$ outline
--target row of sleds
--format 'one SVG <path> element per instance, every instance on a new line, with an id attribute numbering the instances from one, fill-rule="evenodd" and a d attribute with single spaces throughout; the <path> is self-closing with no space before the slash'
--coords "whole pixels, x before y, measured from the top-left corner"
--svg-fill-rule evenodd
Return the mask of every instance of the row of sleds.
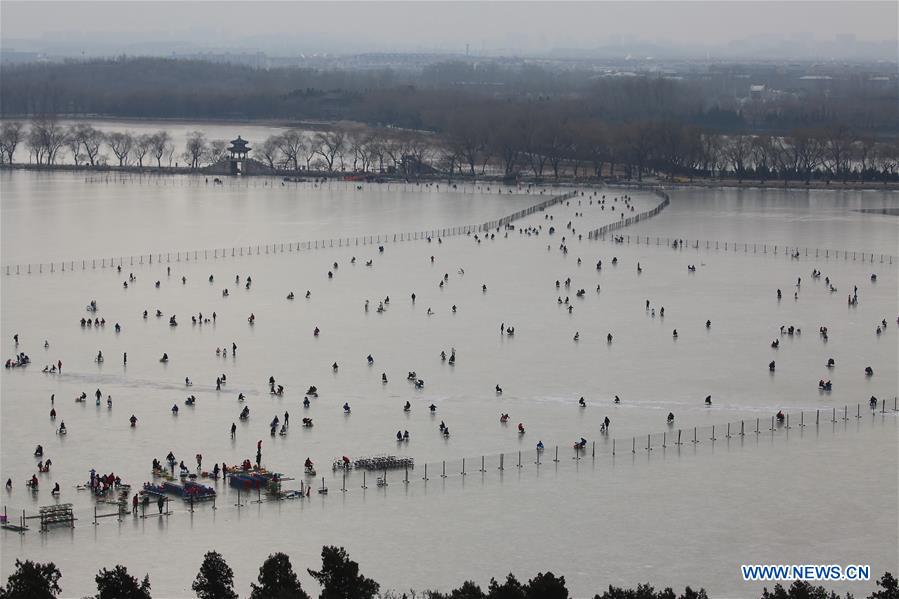
<path id="1" fill-rule="evenodd" d="M 294 480 L 279 473 L 270 471 L 264 468 L 251 466 L 246 462 L 239 466 L 229 466 L 224 469 L 229 486 L 244 492 L 259 491 L 280 499 L 289 499 L 300 498 L 308 495 L 308 486 L 303 485 L 300 490 L 288 490 L 282 489 L 282 481 Z M 181 484 L 177 483 L 171 475 L 164 475 L 164 481 L 160 484 L 148 483 L 144 484 L 144 494 L 158 496 L 173 494 L 188 500 L 192 498 L 196 501 L 211 500 L 217 495 L 214 488 L 198 483 L 193 480 L 196 476 L 192 474 L 189 480 L 184 480 Z M 203 475 L 212 475 L 204 472 Z"/>
<path id="2" fill-rule="evenodd" d="M 158 497 L 170 495 L 175 495 L 187 500 L 202 501 L 213 500 L 216 496 L 216 492 L 214 488 L 194 482 L 189 480 L 182 483 L 177 483 L 167 480 L 159 484 L 147 482 L 143 486 L 143 493 Z"/>
<path id="3" fill-rule="evenodd" d="M 276 472 L 272 472 L 260 467 L 245 468 L 241 467 L 225 468 L 230 487 L 245 491 L 257 490 L 277 499 L 297 499 L 309 496 L 310 487 L 302 482 L 300 489 L 282 489 L 282 483 L 293 479 Z M 311 474 L 314 475 L 314 469 Z"/>
<path id="4" fill-rule="evenodd" d="M 248 470 L 240 469 L 228 470 L 228 475 L 229 485 L 233 488 L 244 490 L 268 489 L 272 483 L 279 484 L 282 476 L 278 473 L 270 472 L 262 468 L 255 468 Z"/>
<path id="5" fill-rule="evenodd" d="M 390 469 L 395 469 L 414 468 L 414 458 L 405 456 L 383 455 L 377 456 L 363 457 L 352 460 L 345 456 L 341 458 L 335 459 L 332 466 L 334 471 L 341 470 L 360 469 L 372 471 L 378 471 Z"/>

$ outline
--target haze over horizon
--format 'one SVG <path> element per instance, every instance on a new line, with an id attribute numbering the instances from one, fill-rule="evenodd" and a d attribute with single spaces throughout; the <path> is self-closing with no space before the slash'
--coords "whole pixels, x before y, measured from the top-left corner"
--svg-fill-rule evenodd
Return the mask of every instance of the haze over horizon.
<path id="1" fill-rule="evenodd" d="M 38 52 L 59 56 L 162 55 L 209 52 L 262 52 L 275 56 L 307 53 L 426 52 L 501 56 L 543 56 L 599 58 L 635 54 L 641 57 L 747 59 L 896 60 L 898 11 L 896 2 L 826 2 L 814 1 L 770 2 L 717 1 L 707 2 L 660 1 L 634 2 L 252 2 L 165 2 L 29 1 L 13 0 L 0 3 L 0 41 L 4 50 Z"/>

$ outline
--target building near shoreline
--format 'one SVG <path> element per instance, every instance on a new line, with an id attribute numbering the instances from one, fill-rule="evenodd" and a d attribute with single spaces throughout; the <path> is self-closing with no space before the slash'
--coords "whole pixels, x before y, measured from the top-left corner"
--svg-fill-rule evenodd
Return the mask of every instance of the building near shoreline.
<path id="1" fill-rule="evenodd" d="M 275 174 L 274 170 L 267 165 L 257 160 L 249 158 L 250 148 L 247 141 L 239 135 L 236 139 L 229 141 L 230 145 L 227 149 L 228 155 L 223 157 L 216 162 L 201 170 L 206 174 L 230 176 L 257 175 L 266 175 Z"/>

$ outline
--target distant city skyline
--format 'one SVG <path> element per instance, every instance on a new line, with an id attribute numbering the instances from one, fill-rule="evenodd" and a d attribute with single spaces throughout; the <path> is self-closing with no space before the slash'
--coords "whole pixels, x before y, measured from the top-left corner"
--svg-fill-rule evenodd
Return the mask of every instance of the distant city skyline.
<path id="1" fill-rule="evenodd" d="M 821 2 L 817 1 L 769 2 L 718 1 L 704 2 L 659 1 L 649 2 L 222 2 L 158 2 L 32 1 L 9 0 L 0 4 L 0 39 L 3 49 L 63 55 L 167 54 L 210 51 L 263 52 L 273 56 L 305 53 L 428 52 L 506 55 L 598 56 L 633 52 L 660 59 L 689 57 L 787 59 L 875 59 L 896 61 L 898 11 L 896 2 Z"/>

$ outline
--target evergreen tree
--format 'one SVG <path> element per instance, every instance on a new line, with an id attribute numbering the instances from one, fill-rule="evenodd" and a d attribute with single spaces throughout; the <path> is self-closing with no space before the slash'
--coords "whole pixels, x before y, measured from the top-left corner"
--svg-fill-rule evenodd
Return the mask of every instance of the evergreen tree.
<path id="1" fill-rule="evenodd" d="M 454 590 L 449 594 L 448 599 L 484 599 L 486 596 L 477 584 L 471 581 L 466 581 L 459 588 Z"/>
<path id="2" fill-rule="evenodd" d="M 539 573 L 529 581 L 525 591 L 525 597 L 528 599 L 568 599 L 569 594 L 565 584 L 564 576 L 558 578 L 551 572 Z"/>
<path id="3" fill-rule="evenodd" d="M 9 577 L 5 588 L 0 587 L 0 599 L 51 599 L 59 595 L 61 591 L 58 582 L 62 575 L 58 568 L 52 562 L 45 564 L 38 563 L 27 560 L 23 562 L 16 559 L 15 570 Z"/>
<path id="4" fill-rule="evenodd" d="M 303 590 L 288 556 L 283 553 L 279 552 L 269 556 L 260 568 L 258 578 L 259 585 L 252 583 L 250 599 L 309 599 L 309 595 Z"/>
<path id="5" fill-rule="evenodd" d="M 491 579 L 488 589 L 487 597 L 490 599 L 525 599 L 525 589 L 513 574 L 509 573 L 505 581 L 501 586 L 495 579 Z"/>
<path id="6" fill-rule="evenodd" d="M 796 580 L 787 590 L 781 584 L 776 584 L 773 592 L 770 592 L 764 587 L 761 599 L 842 599 L 842 596 L 832 591 L 829 591 L 822 586 L 815 586 L 806 581 L 802 581 Z M 852 599 L 852 596 L 847 594 L 846 599 Z"/>
<path id="7" fill-rule="evenodd" d="M 308 570 L 309 574 L 323 587 L 319 599 L 371 599 L 375 597 L 379 589 L 378 583 L 359 574 L 359 565 L 354 561 L 350 560 L 345 549 L 332 546 L 324 546 L 322 550 L 322 566 L 320 571 Z"/>
<path id="8" fill-rule="evenodd" d="M 899 581 L 889 572 L 885 572 L 880 580 L 876 581 L 876 585 L 882 589 L 874 592 L 869 596 L 869 599 L 899 599 Z"/>
<path id="9" fill-rule="evenodd" d="M 213 551 L 206 553 L 195 580 L 191 586 L 199 599 L 237 599 L 237 595 L 233 588 L 233 572 L 220 553 Z"/>
<path id="10" fill-rule="evenodd" d="M 127 572 L 127 568 L 121 565 L 116 565 L 112 570 L 102 569 L 95 578 L 98 591 L 95 599 L 151 599 L 149 577 L 145 576 L 141 583 Z"/>

